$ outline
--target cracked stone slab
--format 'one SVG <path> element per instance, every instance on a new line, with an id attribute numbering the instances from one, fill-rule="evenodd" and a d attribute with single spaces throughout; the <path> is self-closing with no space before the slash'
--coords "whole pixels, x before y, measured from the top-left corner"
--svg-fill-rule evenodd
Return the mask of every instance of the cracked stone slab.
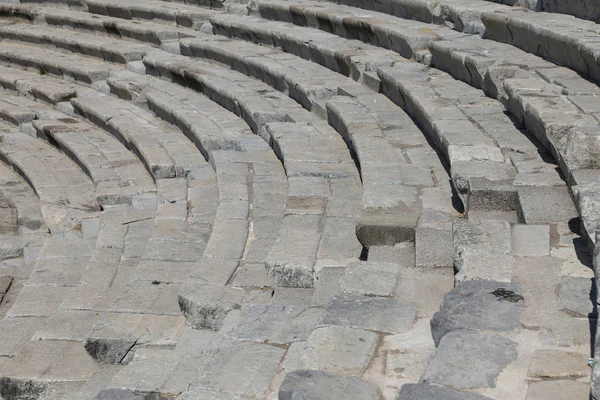
<path id="1" fill-rule="evenodd" d="M 250 341 L 260 343 L 283 344 L 306 340 L 310 335 L 319 319 L 321 314 L 321 310 L 316 308 L 307 308 L 295 306 L 251 304 L 246 311 L 240 322 L 227 334 L 232 339 L 243 341 Z"/>
<path id="2" fill-rule="evenodd" d="M 463 329 L 450 332 L 442 338 L 427 367 L 421 378 L 420 383 L 433 384 L 458 389 L 492 388 L 496 387 L 495 380 L 504 367 L 517 358 L 516 343 L 497 334 L 482 334 L 476 331 Z"/>
<path id="3" fill-rule="evenodd" d="M 432 335 L 437 346 L 445 335 L 453 331 L 463 329 L 473 329 L 497 331 L 503 332 L 517 330 L 520 325 L 520 318 L 524 305 L 524 300 L 521 288 L 516 284 L 487 281 L 467 281 L 457 286 L 446 295 L 439 311 L 435 313 L 431 321 L 431 327 Z"/>
<path id="4" fill-rule="evenodd" d="M 416 305 L 414 302 L 398 300 L 393 298 L 375 297 L 370 297 L 340 294 L 333 297 L 330 301 L 324 308 L 320 324 L 325 325 L 332 325 L 394 333 L 409 330 L 412 326 L 416 317 Z"/>
<path id="5" fill-rule="evenodd" d="M 380 397 L 379 389 L 373 384 L 365 381 L 357 377 L 338 374 L 323 371 L 309 370 L 299 370 L 287 374 L 284 379 L 280 387 L 278 395 L 279 400 L 292 400 L 296 399 L 313 400 L 337 400 L 341 399 L 352 400 L 378 400 Z"/>
<path id="6" fill-rule="evenodd" d="M 316 329 L 308 339 L 299 357 L 298 364 L 300 369 L 321 370 L 329 372 L 360 376 L 365 372 L 377 346 L 378 335 L 372 332 L 334 326 Z"/>

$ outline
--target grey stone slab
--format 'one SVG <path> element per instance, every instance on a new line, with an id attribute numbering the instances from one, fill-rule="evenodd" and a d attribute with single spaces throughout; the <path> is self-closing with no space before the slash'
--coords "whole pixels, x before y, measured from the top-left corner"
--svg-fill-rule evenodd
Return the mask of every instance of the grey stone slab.
<path id="1" fill-rule="evenodd" d="M 535 257 L 536 256 L 545 256 L 549 255 L 550 241 L 550 233 L 549 226 L 545 225 L 522 225 L 518 224 L 513 226 L 513 238 L 512 240 L 513 254 L 517 256 Z"/>
<path id="2" fill-rule="evenodd" d="M 541 342 L 546 345 L 562 347 L 581 346 L 587 346 L 590 342 L 590 324 L 596 324 L 595 319 L 581 318 L 575 318 L 561 312 L 556 312 L 545 317 L 542 321 L 539 334 Z"/>
<path id="3" fill-rule="evenodd" d="M 484 400 L 489 399 L 488 397 L 474 393 L 460 392 L 447 388 L 435 385 L 419 384 L 404 384 L 401 389 L 397 400 L 425 400 L 423 399 L 432 400 Z"/>
<path id="4" fill-rule="evenodd" d="M 239 309 L 247 297 L 243 290 L 234 288 L 217 285 L 203 284 L 190 284 L 185 286 L 180 290 L 179 297 L 179 304 L 182 312 L 186 318 L 186 324 L 194 329 L 204 329 L 219 330 L 221 327 L 225 318 L 229 312 L 235 309 Z"/>
<path id="5" fill-rule="evenodd" d="M 511 362 L 517 359 L 516 343 L 497 334 L 483 335 L 476 331 L 468 330 L 458 330 L 449 333 L 441 340 L 430 362 L 421 378 L 420 383 L 433 384 L 457 389 L 492 388 L 496 386 L 496 378 L 502 370 Z"/>
<path id="6" fill-rule="evenodd" d="M 596 284 L 594 279 L 579 277 L 565 276 L 562 278 L 559 298 L 559 308 L 571 315 L 581 317 L 595 316 L 597 314 L 596 297 Z"/>
<path id="7" fill-rule="evenodd" d="M 439 311 L 433 316 L 431 323 L 432 335 L 436 344 L 447 334 L 455 330 L 470 329 L 487 330 L 504 332 L 518 329 L 520 325 L 520 318 L 524 305 L 524 301 L 521 288 L 516 284 L 487 281 L 468 281 L 457 286 L 446 295 Z"/>
<path id="8" fill-rule="evenodd" d="M 202 397 L 202 392 L 209 390 L 234 395 L 263 398 L 276 372 L 286 350 L 274 346 L 252 343 L 228 343 L 218 349 L 199 367 L 197 375 L 181 398 L 190 400 Z"/>
<path id="9" fill-rule="evenodd" d="M 324 308 L 322 317 L 320 323 L 324 325 L 332 325 L 393 333 L 407 330 L 411 328 L 416 316 L 416 306 L 414 302 L 401 301 L 392 298 L 372 297 L 368 297 L 352 295 L 336 295 L 331 300 Z"/>
<path id="10" fill-rule="evenodd" d="M 586 382 L 582 382 L 570 380 L 553 380 L 549 381 L 544 381 L 530 382 L 525 399 L 528 400 L 543 399 L 552 400 L 556 400 L 568 398 L 579 398 L 584 399 L 589 397 L 589 384 Z"/>
<path id="11" fill-rule="evenodd" d="M 336 326 L 317 328 L 310 336 L 299 356 L 298 363 L 300 369 L 313 370 L 321 370 L 349 375 L 362 376 L 373 356 L 378 340 L 378 336 L 371 332 Z"/>
<path id="12" fill-rule="evenodd" d="M 233 339 L 243 341 L 249 341 L 268 344 L 284 344 L 293 342 L 306 340 L 310 335 L 319 319 L 321 314 L 321 310 L 316 308 L 307 308 L 294 306 L 252 304 L 245 310 L 245 313 L 241 320 L 227 335 Z"/>
<path id="13" fill-rule="evenodd" d="M 552 379 L 562 378 L 567 379 L 582 378 L 588 376 L 590 371 L 587 362 L 588 357 L 586 353 L 579 353 L 566 351 L 548 350 L 541 349 L 536 350 L 529 365 L 528 372 L 528 376 L 533 378 Z"/>
<path id="14" fill-rule="evenodd" d="M 364 262 L 356 262 L 348 264 L 345 270 L 344 275 L 339 282 L 342 293 L 353 295 L 378 296 L 393 296 L 399 275 L 400 265 L 392 263 L 386 263 L 370 261 Z"/>
<path id="15" fill-rule="evenodd" d="M 344 375 L 321 371 L 309 370 L 299 370 L 287 374 L 280 387 L 278 397 L 281 400 L 303 399 L 308 400 L 335 400 L 339 399 L 356 400 L 376 400 L 380 398 L 379 390 L 376 386 L 357 377 Z"/>
<path id="16" fill-rule="evenodd" d="M 519 188 L 519 213 L 521 221 L 527 224 L 564 224 L 573 219 L 579 217 L 570 195 L 566 186 L 561 187 L 527 187 Z"/>

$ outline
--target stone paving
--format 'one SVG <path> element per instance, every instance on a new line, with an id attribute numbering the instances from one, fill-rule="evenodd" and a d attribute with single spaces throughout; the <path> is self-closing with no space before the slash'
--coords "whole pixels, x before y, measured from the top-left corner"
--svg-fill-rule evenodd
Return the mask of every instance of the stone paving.
<path id="1" fill-rule="evenodd" d="M 0 0 L 0 243 L 0 399 L 9 400 L 252 400 L 294 399 L 367 400 L 600 399 L 600 354 L 594 352 L 597 329 L 597 271 L 600 253 L 594 246 L 600 238 L 599 51 L 598 5 L 592 0 L 385 0 L 379 1 L 253 0 L 249 1 L 161 0 Z"/>

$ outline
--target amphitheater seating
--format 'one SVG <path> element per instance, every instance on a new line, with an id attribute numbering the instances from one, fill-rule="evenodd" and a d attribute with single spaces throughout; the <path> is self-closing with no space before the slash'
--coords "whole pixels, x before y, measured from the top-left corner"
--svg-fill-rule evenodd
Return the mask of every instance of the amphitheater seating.
<path id="1" fill-rule="evenodd" d="M 600 396 L 600 371 L 589 367 L 597 321 L 595 244 L 599 223 L 598 106 L 597 6 L 586 0 L 565 7 L 566 1 L 410 0 L 358 1 L 50 0 L 0 1 L 0 312 L 0 399 L 295 399 L 518 399 L 583 398 Z"/>

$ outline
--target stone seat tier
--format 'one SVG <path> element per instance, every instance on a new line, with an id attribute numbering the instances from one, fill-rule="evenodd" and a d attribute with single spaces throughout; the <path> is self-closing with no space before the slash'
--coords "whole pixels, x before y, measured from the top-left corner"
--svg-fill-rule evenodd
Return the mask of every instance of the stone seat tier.
<path id="1" fill-rule="evenodd" d="M 132 198 L 140 194 L 155 191 L 154 183 L 138 159 L 113 137 L 105 132 L 80 120 L 54 110 L 44 104 L 25 98 L 6 95 L 1 98 L 0 112 L 5 118 L 17 123 L 28 122 L 20 128 L 31 127 L 31 132 L 55 145 L 66 155 L 82 168 L 96 186 L 96 196 L 98 203 L 104 206 L 116 204 L 131 203 Z M 26 109 L 33 114 L 33 119 L 29 121 L 19 121 L 19 117 Z M 19 106 L 19 111 L 15 110 L 14 106 Z"/>
<path id="2" fill-rule="evenodd" d="M 357 65 L 356 70 L 373 58 L 374 64 L 371 68 L 379 74 L 380 82 L 376 82 L 387 96 L 399 105 L 417 122 L 449 160 L 455 185 L 469 209 L 515 208 L 517 204 L 488 197 L 487 181 L 512 182 L 517 178 L 517 183 L 526 180 L 530 172 L 523 168 L 517 171 L 512 160 L 520 154 L 527 154 L 528 161 L 532 161 L 536 168 L 547 173 L 550 184 L 563 184 L 553 167 L 539 157 L 536 145 L 515 127 L 499 102 L 484 97 L 483 93 L 453 79 L 448 75 L 407 60 L 392 52 L 330 34 L 299 27 L 295 28 L 281 22 L 272 22 L 250 17 L 228 15 L 215 17 L 213 21 L 217 33 L 225 33 L 257 42 L 274 45 L 305 58 L 311 59 L 337 71 L 350 70 L 344 67 L 344 63 Z M 382 50 L 389 60 L 396 59 L 394 67 L 388 67 L 388 61 L 376 66 Z M 350 57 L 343 59 L 339 43 L 354 51 Z M 362 67 L 363 81 L 367 81 L 372 73 Z M 365 55 L 359 60 L 354 58 L 359 52 Z M 370 57 L 372 48 L 377 53 Z M 310 47 L 306 45 L 310 36 Z"/>
<path id="3" fill-rule="evenodd" d="M 3 41 L 18 42 L 27 42 L 62 51 L 78 53 L 102 59 L 105 61 L 120 63 L 139 60 L 152 48 L 146 45 L 129 43 L 109 38 L 66 30 L 62 30 L 39 26 L 31 30 L 31 25 L 25 24 L 16 24 L 0 28 L 0 37 Z"/>
<path id="4" fill-rule="evenodd" d="M 60 76 L 90 84 L 107 78 L 111 70 L 117 69 L 117 66 L 89 59 L 89 58 L 47 50 L 36 46 L 15 44 L 13 43 L 3 43 L 0 47 L 0 63 L 14 65 L 37 70 L 42 74 L 48 73 L 54 75 Z"/>
<path id="5" fill-rule="evenodd" d="M 90 96 L 80 96 L 71 100 L 76 112 L 82 115 L 87 119 L 112 134 L 128 148 L 135 152 L 155 179 L 170 178 L 192 174 L 206 162 L 194 144 L 179 130 L 165 123 L 150 112 L 128 102 L 112 97 L 96 93 Z"/>
<path id="6" fill-rule="evenodd" d="M 160 24 L 154 22 L 125 20 L 120 18 L 90 14 L 86 12 L 50 7 L 35 6 L 30 4 L 20 4 L 0 3 L 0 9 L 5 15 L 22 19 L 24 21 L 32 21 L 38 25 L 47 25 L 77 31 L 102 34 L 120 38 L 145 42 L 156 45 L 183 37 L 194 36 L 196 31 L 190 28 Z"/>
<path id="7" fill-rule="evenodd" d="M 510 6 L 521 6 L 536 11 L 541 11 L 549 13 L 559 13 L 572 15 L 578 18 L 590 20 L 596 22 L 600 21 L 600 6 L 593 0 L 578 0 L 574 1 L 564 0 L 545 0 L 541 2 L 540 1 L 522 0 L 487 0 L 497 3 L 504 4 Z"/>
<path id="8" fill-rule="evenodd" d="M 297 192 L 290 188 L 296 197 L 307 197 L 295 204 L 288 201 L 288 223 L 292 229 L 282 228 L 281 235 L 285 237 L 270 251 L 274 258 L 266 261 L 274 282 L 284 285 L 312 285 L 314 262 L 318 251 L 321 228 L 319 221 L 331 197 L 337 198 L 337 185 L 340 191 L 339 196 L 347 196 L 347 202 L 360 194 L 358 174 L 345 144 L 338 134 L 314 115 L 303 109 L 295 102 L 261 82 L 214 63 L 161 52 L 154 52 L 145 57 L 144 62 L 148 73 L 168 78 L 200 91 L 226 108 L 243 117 L 253 130 L 270 143 L 283 163 L 288 177 L 306 178 L 316 182 L 318 190 L 302 183 L 302 179 L 298 180 Z M 286 278 L 277 276 L 289 266 L 293 270 L 297 268 L 304 281 L 297 281 L 293 273 Z M 299 237 L 303 237 L 303 250 L 293 254 L 288 252 L 293 243 L 298 244 Z M 295 226 L 291 219 L 303 221 Z M 345 223 L 332 218 L 330 223 Z M 325 222 L 324 232 L 329 231 Z M 352 238 L 353 230 L 347 237 Z"/>
<path id="9" fill-rule="evenodd" d="M 420 189 L 447 183 L 447 174 L 436 155 L 413 122 L 386 98 L 323 67 L 275 49 L 268 49 L 246 42 L 210 37 L 199 39 L 185 39 L 180 41 L 182 54 L 211 59 L 224 63 L 241 72 L 255 76 L 293 98 L 309 110 L 327 114 L 331 124 L 344 138 L 348 145 L 358 156 L 363 184 L 363 216 L 357 228 L 358 237 L 365 246 L 387 244 L 413 239 L 417 221 L 421 213 Z M 365 111 L 373 115 L 370 120 L 361 113 Z M 437 177 L 431 175 L 431 171 L 436 171 Z M 344 96 L 333 96 L 339 93 Z"/>
<path id="10" fill-rule="evenodd" d="M 423 57 L 418 47 L 418 39 L 411 44 L 409 32 L 404 29 L 403 24 L 391 24 L 392 16 L 371 11 L 363 15 L 350 7 L 341 8 L 323 7 L 314 2 L 305 2 L 303 6 L 291 6 L 285 2 L 259 2 L 255 6 L 256 11 L 263 17 L 280 20 L 290 20 L 296 24 L 311 26 L 351 39 L 356 39 L 378 46 L 392 49 L 402 54 L 403 48 L 407 48 L 422 62 L 438 68 L 502 101 L 505 106 L 552 155 L 559 165 L 566 179 L 573 188 L 583 217 L 583 229 L 592 233 L 598 224 L 596 212 L 598 201 L 597 191 L 593 182 L 597 179 L 595 134 L 598 124 L 595 96 L 600 89 L 573 71 L 507 44 L 483 39 L 475 35 L 461 35 L 447 28 L 418 23 L 422 28 L 414 35 L 422 37 L 421 43 L 429 43 L 430 56 Z M 255 27 L 251 41 L 263 40 L 264 31 Z M 236 20 L 236 16 L 216 16 L 214 25 L 219 29 L 219 21 Z M 548 171 L 549 182 L 556 181 L 549 168 L 540 163 L 539 170 Z M 428 25 L 436 32 L 436 40 L 428 39 Z M 232 24 L 223 24 L 222 32 L 232 31 Z M 238 36 L 249 35 L 240 26 Z M 593 241 L 593 234 L 588 236 Z"/>

